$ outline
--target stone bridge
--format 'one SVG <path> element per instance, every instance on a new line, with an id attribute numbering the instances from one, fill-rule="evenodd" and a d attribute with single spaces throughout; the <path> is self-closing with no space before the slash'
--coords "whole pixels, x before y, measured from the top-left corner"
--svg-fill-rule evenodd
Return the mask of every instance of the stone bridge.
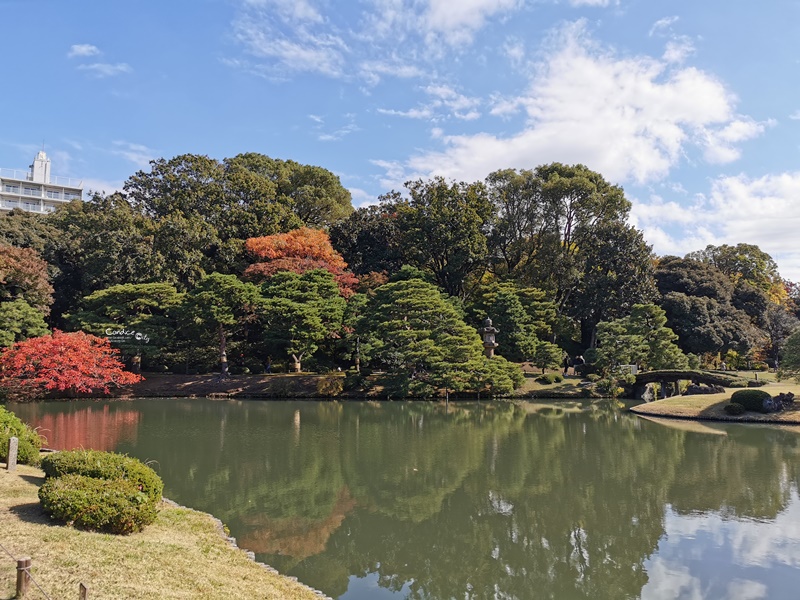
<path id="1" fill-rule="evenodd" d="M 742 378 L 724 373 L 693 370 L 656 370 L 637 374 L 633 389 L 633 396 L 638 399 L 646 399 L 648 384 L 659 383 L 661 391 L 661 398 L 673 396 L 678 394 L 678 381 L 687 380 L 697 384 L 716 385 L 729 387 L 735 382 L 743 382 Z"/>

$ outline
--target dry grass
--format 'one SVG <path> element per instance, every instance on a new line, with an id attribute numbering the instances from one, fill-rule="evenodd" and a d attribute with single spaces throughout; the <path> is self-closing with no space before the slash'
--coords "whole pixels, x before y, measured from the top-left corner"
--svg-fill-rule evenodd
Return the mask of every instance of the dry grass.
<path id="1" fill-rule="evenodd" d="M 249 559 L 244 551 L 233 548 L 221 535 L 216 521 L 208 515 L 184 508 L 162 505 L 157 521 L 139 534 L 124 536 L 94 533 L 54 524 L 42 513 L 36 492 L 43 481 L 41 470 L 20 465 L 15 473 L 6 472 L 4 464 L 0 476 L 0 543 L 17 557 L 30 556 L 33 560 L 33 576 L 52 599 L 77 599 L 79 583 L 84 582 L 90 589 L 89 597 L 95 600 L 107 599 L 206 598 L 278 599 L 284 600 L 321 598 L 317 593 L 291 579 L 266 569 Z M 0 599 L 14 598 L 15 563 L 0 549 Z M 39 592 L 32 586 L 27 598 L 41 598 Z"/>

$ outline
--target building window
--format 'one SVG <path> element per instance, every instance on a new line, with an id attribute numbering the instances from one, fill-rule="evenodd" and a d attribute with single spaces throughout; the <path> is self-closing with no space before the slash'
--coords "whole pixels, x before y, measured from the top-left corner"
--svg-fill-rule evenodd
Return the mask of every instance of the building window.
<path id="1" fill-rule="evenodd" d="M 23 195 L 30 196 L 38 196 L 41 194 L 41 190 L 38 188 L 25 186 L 24 188 L 23 186 Z"/>
<path id="2" fill-rule="evenodd" d="M 64 194 L 64 198 L 65 200 L 69 200 L 80 199 L 80 193 L 65 191 Z"/>
<path id="3" fill-rule="evenodd" d="M 25 210 L 33 212 L 39 212 L 39 205 L 33 203 L 25 202 L 24 205 Z"/>
<path id="4" fill-rule="evenodd" d="M 5 192 L 12 193 L 16 193 L 18 194 L 20 190 L 19 186 L 15 185 L 5 184 L 4 189 Z"/>
<path id="5" fill-rule="evenodd" d="M 47 198 L 56 199 L 60 199 L 61 197 L 61 193 L 57 191 L 53 190 L 47 190 L 46 193 Z"/>

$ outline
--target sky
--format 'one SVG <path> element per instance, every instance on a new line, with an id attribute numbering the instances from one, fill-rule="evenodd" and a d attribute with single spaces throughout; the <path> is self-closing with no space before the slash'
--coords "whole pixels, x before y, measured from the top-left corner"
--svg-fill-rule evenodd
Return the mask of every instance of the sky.
<path id="1" fill-rule="evenodd" d="M 623 188 L 632 205 L 630 219 L 658 255 L 680 255 L 712 245 L 754 243 L 777 260 L 782 277 L 800 282 L 800 87 L 800 0 L 253 0 L 173 0 L 126 2 L 91 0 L 0 0 L 5 116 L 0 127 L 0 168 L 25 169 L 42 146 L 52 159 L 52 174 L 82 179 L 85 190 L 112 192 L 151 160 L 191 153 L 221 159 L 249 151 L 324 167 L 337 174 L 358 207 L 376 203 L 378 197 L 410 180 L 440 175 L 456 181 L 477 182 L 499 168 L 531 169 L 550 162 L 581 163 Z"/>

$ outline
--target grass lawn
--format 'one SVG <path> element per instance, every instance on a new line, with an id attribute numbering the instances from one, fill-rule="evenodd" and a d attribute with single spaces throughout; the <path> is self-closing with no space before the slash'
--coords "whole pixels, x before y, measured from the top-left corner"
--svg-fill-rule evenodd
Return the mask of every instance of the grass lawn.
<path id="1" fill-rule="evenodd" d="M 735 421 L 784 423 L 791 424 L 800 424 L 800 384 L 793 382 L 775 382 L 773 377 L 764 377 L 771 382 L 760 388 L 774 396 L 781 393 L 793 392 L 798 399 L 796 405 L 790 410 L 778 413 L 764 414 L 748 412 L 740 416 L 731 416 L 725 413 L 723 407 L 728 404 L 731 396 L 737 390 L 729 387 L 724 393 L 683 396 L 678 396 L 635 406 L 631 410 L 637 414 L 654 416 Z M 764 376 L 759 372 L 759 378 Z"/>
<path id="2" fill-rule="evenodd" d="M 209 515 L 188 509 L 162 504 L 157 521 L 140 533 L 127 536 L 93 533 L 55 524 L 41 510 L 37 495 L 38 488 L 44 480 L 40 469 L 21 465 L 10 474 L 0 462 L 0 543 L 16 557 L 30 556 L 33 562 L 32 575 L 51 598 L 77 598 L 80 581 L 88 585 L 91 599 L 170 599 L 223 598 L 299 600 L 321 598 L 313 590 L 263 567 L 249 559 L 244 551 L 234 548 L 222 537 L 217 522 Z M 13 599 L 15 590 L 16 564 L 0 549 L 0 599 Z M 32 583 L 27 598 L 42 598 L 40 593 Z"/>

